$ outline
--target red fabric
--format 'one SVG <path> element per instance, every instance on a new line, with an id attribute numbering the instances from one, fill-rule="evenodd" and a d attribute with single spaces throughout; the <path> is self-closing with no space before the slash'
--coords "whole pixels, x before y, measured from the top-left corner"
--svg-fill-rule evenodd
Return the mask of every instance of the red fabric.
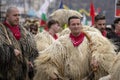
<path id="1" fill-rule="evenodd" d="M 55 40 L 59 38 L 58 37 L 56 34 L 53 36 Z"/>
<path id="2" fill-rule="evenodd" d="M 46 21 L 42 20 L 40 22 L 41 27 L 42 26 L 46 25 Z"/>
<path id="3" fill-rule="evenodd" d="M 48 26 L 45 24 L 47 24 L 46 21 L 42 20 L 40 22 L 40 26 L 44 27 L 44 30 L 48 31 Z"/>
<path id="4" fill-rule="evenodd" d="M 116 16 L 120 17 L 120 9 L 116 9 Z"/>
<path id="5" fill-rule="evenodd" d="M 94 25 L 94 23 L 95 11 L 93 3 L 91 1 L 90 8 L 90 15 L 92 20 L 90 21 L 92 21 L 92 25 Z"/>
<path id="6" fill-rule="evenodd" d="M 79 45 L 83 42 L 85 34 L 84 36 L 84 33 L 81 33 L 80 35 L 76 37 L 71 34 L 70 34 L 69 38 L 70 37 L 72 42 L 75 47 Z"/>
<path id="7" fill-rule="evenodd" d="M 105 30 L 101 32 L 104 37 L 106 37 L 107 33 L 107 31 Z"/>
<path id="8" fill-rule="evenodd" d="M 46 29 L 44 30 L 48 31 L 48 26 L 47 26 L 43 28 Z"/>
<path id="9" fill-rule="evenodd" d="M 12 26 L 6 22 L 4 22 L 4 25 L 8 27 L 12 32 L 16 39 L 19 40 L 21 38 L 20 27 L 19 29 L 18 25 L 14 26 Z"/>
<path id="10" fill-rule="evenodd" d="M 120 32 L 118 33 L 116 32 L 117 35 L 120 36 Z"/>
<path id="11" fill-rule="evenodd" d="M 59 38 L 58 37 L 56 34 L 53 35 L 49 32 L 49 35 L 50 33 L 52 37 L 53 36 L 53 37 L 55 40 Z"/>

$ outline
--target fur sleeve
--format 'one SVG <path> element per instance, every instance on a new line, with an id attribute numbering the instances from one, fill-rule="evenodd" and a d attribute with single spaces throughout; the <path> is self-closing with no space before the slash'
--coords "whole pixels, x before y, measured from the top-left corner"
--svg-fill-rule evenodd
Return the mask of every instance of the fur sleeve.
<path id="1" fill-rule="evenodd" d="M 112 80 L 120 80 L 120 52 L 119 52 L 112 65 L 110 69 L 111 79 Z"/>
<path id="2" fill-rule="evenodd" d="M 46 75 L 49 76 L 53 76 L 53 74 L 55 74 L 60 77 L 61 76 L 63 75 L 64 66 L 62 65 L 64 65 L 64 61 L 65 57 L 64 58 L 65 52 L 66 52 L 64 47 L 63 47 L 59 41 L 57 41 L 54 43 L 49 47 L 40 53 L 39 57 L 35 60 L 35 64 L 37 71 L 35 78 L 35 80 L 38 80 L 40 77 L 39 76 L 44 73 L 48 74 Z M 40 80 L 46 80 L 48 79 L 43 79 L 42 76 Z"/>
<path id="3" fill-rule="evenodd" d="M 112 61 L 114 60 L 116 54 L 114 50 L 114 46 L 112 45 L 108 39 L 101 35 L 96 33 L 93 33 L 91 37 L 92 44 L 91 42 L 92 59 L 93 58 L 94 58 L 98 61 L 99 65 L 103 67 L 105 70 L 106 71 L 108 72 L 109 69 Z"/>
<path id="4" fill-rule="evenodd" d="M 38 51 L 41 51 L 45 49 L 52 44 L 55 40 L 53 38 L 48 32 L 44 31 L 45 32 L 38 33 L 35 37 L 35 39 Z"/>
<path id="5" fill-rule="evenodd" d="M 102 66 L 105 70 L 106 71 L 108 72 L 109 69 L 112 61 L 114 60 L 116 53 L 115 53 L 113 44 L 105 37 L 101 35 L 100 30 L 99 32 L 96 28 L 90 27 L 83 27 L 83 31 L 86 35 L 86 36 L 88 39 L 90 43 L 90 46 L 92 57 L 93 58 L 97 60 L 100 66 Z"/>

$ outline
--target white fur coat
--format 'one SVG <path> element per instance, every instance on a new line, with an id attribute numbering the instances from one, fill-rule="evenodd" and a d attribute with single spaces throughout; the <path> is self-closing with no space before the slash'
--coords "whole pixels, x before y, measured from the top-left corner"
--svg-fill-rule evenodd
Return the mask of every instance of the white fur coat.
<path id="1" fill-rule="evenodd" d="M 82 31 L 85 33 L 86 37 L 85 37 L 83 42 L 77 47 L 74 47 L 72 43 L 70 37 L 69 39 L 69 34 L 61 37 L 46 49 L 40 53 L 39 57 L 35 60 L 35 63 L 37 72 L 34 78 L 34 80 L 49 80 L 50 75 L 52 77 L 54 77 L 56 75 L 62 80 L 70 80 L 68 79 L 77 80 L 81 80 L 87 76 L 91 71 L 91 69 L 90 62 L 93 57 L 98 61 L 99 66 L 100 66 L 95 74 L 95 80 L 97 80 L 101 77 L 107 75 L 107 73 L 110 67 L 111 63 L 111 62 L 114 58 L 115 55 L 113 47 L 109 41 L 104 37 L 103 37 L 99 31 L 93 28 L 86 28 L 84 27 Z"/>

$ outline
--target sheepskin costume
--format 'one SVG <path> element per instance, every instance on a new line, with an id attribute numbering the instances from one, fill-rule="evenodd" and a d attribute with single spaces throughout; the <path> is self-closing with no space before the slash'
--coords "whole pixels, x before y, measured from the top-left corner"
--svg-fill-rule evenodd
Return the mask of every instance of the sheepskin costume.
<path id="1" fill-rule="evenodd" d="M 112 79 L 111 79 L 111 75 L 106 75 L 108 76 L 105 76 L 99 79 L 100 80 L 114 80 Z"/>
<path id="2" fill-rule="evenodd" d="M 36 28 L 36 33 L 40 33 L 39 32 L 40 23 L 39 20 L 35 19 L 26 19 L 24 23 L 23 22 L 23 27 L 24 25 L 25 29 L 32 33 L 31 30 L 34 28 L 32 27 Z"/>
<path id="3" fill-rule="evenodd" d="M 80 13 L 74 10 L 69 10 L 63 9 L 59 9 L 55 11 L 49 16 L 49 19 L 54 19 L 58 21 L 59 21 L 61 27 L 63 27 L 67 22 L 69 17 L 72 16 L 76 15 L 77 16 L 81 18 L 82 16 Z"/>
<path id="4" fill-rule="evenodd" d="M 110 70 L 111 80 L 120 80 L 120 51 L 117 56 L 112 65 Z"/>
<path id="5" fill-rule="evenodd" d="M 36 49 L 34 41 L 32 37 L 29 33 L 29 32 L 24 29 L 23 26 L 20 25 L 19 27 L 21 35 L 21 37 L 18 41 L 16 38 L 13 34 L 11 30 L 9 29 L 8 25 L 4 23 L 5 24 L 0 23 L 0 56 L 1 54 L 0 59 L 0 80 L 29 80 L 28 77 L 28 61 L 32 61 L 31 62 L 35 59 L 38 54 L 37 49 Z M 17 49 L 22 53 L 18 56 L 16 56 L 14 52 L 15 52 L 14 49 Z"/>
<path id="6" fill-rule="evenodd" d="M 35 34 L 35 39 L 38 51 L 41 51 L 45 49 L 51 45 L 55 40 L 48 32 L 44 30 L 43 32 L 39 33 L 36 35 Z"/>
<path id="7" fill-rule="evenodd" d="M 116 57 L 115 60 L 113 60 L 109 73 L 109 75 L 103 77 L 98 80 L 120 80 L 120 51 L 119 53 Z"/>
<path id="8" fill-rule="evenodd" d="M 58 33 L 59 37 L 62 36 L 66 35 L 67 34 L 71 33 L 70 29 L 68 27 L 62 30 L 62 31 Z M 96 33 L 96 31 L 99 32 L 98 30 L 91 28 L 88 27 L 90 26 L 84 25 L 82 26 L 85 27 L 84 30 L 88 30 L 93 31 L 95 30 Z"/>
<path id="9" fill-rule="evenodd" d="M 85 79 L 92 71 L 90 64 L 92 58 L 96 59 L 98 62 L 99 66 L 96 71 L 95 74 L 94 80 L 98 80 L 101 77 L 107 75 L 110 64 L 111 66 L 111 61 L 112 61 L 115 55 L 115 53 L 113 47 L 107 38 L 103 37 L 99 31 L 97 29 L 89 27 L 83 27 L 82 33 L 83 31 L 85 35 L 83 42 L 79 45 L 76 47 L 74 47 L 74 46 L 70 39 L 69 34 L 64 36 L 62 36 L 52 44 L 46 49 L 40 53 L 38 58 L 35 61 L 36 70 L 37 70 L 36 74 L 34 78 L 34 80 L 50 80 L 50 77 L 54 77 L 56 75 L 59 79 L 60 80 L 85 80 Z"/>
<path id="10" fill-rule="evenodd" d="M 71 32 L 69 28 L 66 28 L 57 34 L 60 36 L 58 37 L 63 36 L 70 33 Z"/>

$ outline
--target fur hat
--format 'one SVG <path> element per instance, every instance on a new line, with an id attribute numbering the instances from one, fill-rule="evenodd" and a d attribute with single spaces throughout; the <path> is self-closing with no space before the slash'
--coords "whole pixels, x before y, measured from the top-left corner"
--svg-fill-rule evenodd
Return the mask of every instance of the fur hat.
<path id="1" fill-rule="evenodd" d="M 75 16 L 73 15 L 80 17 L 81 19 L 82 15 L 80 13 L 74 10 L 69 10 L 63 9 L 59 9 L 55 11 L 49 16 L 49 19 L 54 19 L 58 21 L 59 21 L 61 27 L 62 26 L 63 27 L 66 23 L 67 25 L 68 19 L 70 16 Z"/>

